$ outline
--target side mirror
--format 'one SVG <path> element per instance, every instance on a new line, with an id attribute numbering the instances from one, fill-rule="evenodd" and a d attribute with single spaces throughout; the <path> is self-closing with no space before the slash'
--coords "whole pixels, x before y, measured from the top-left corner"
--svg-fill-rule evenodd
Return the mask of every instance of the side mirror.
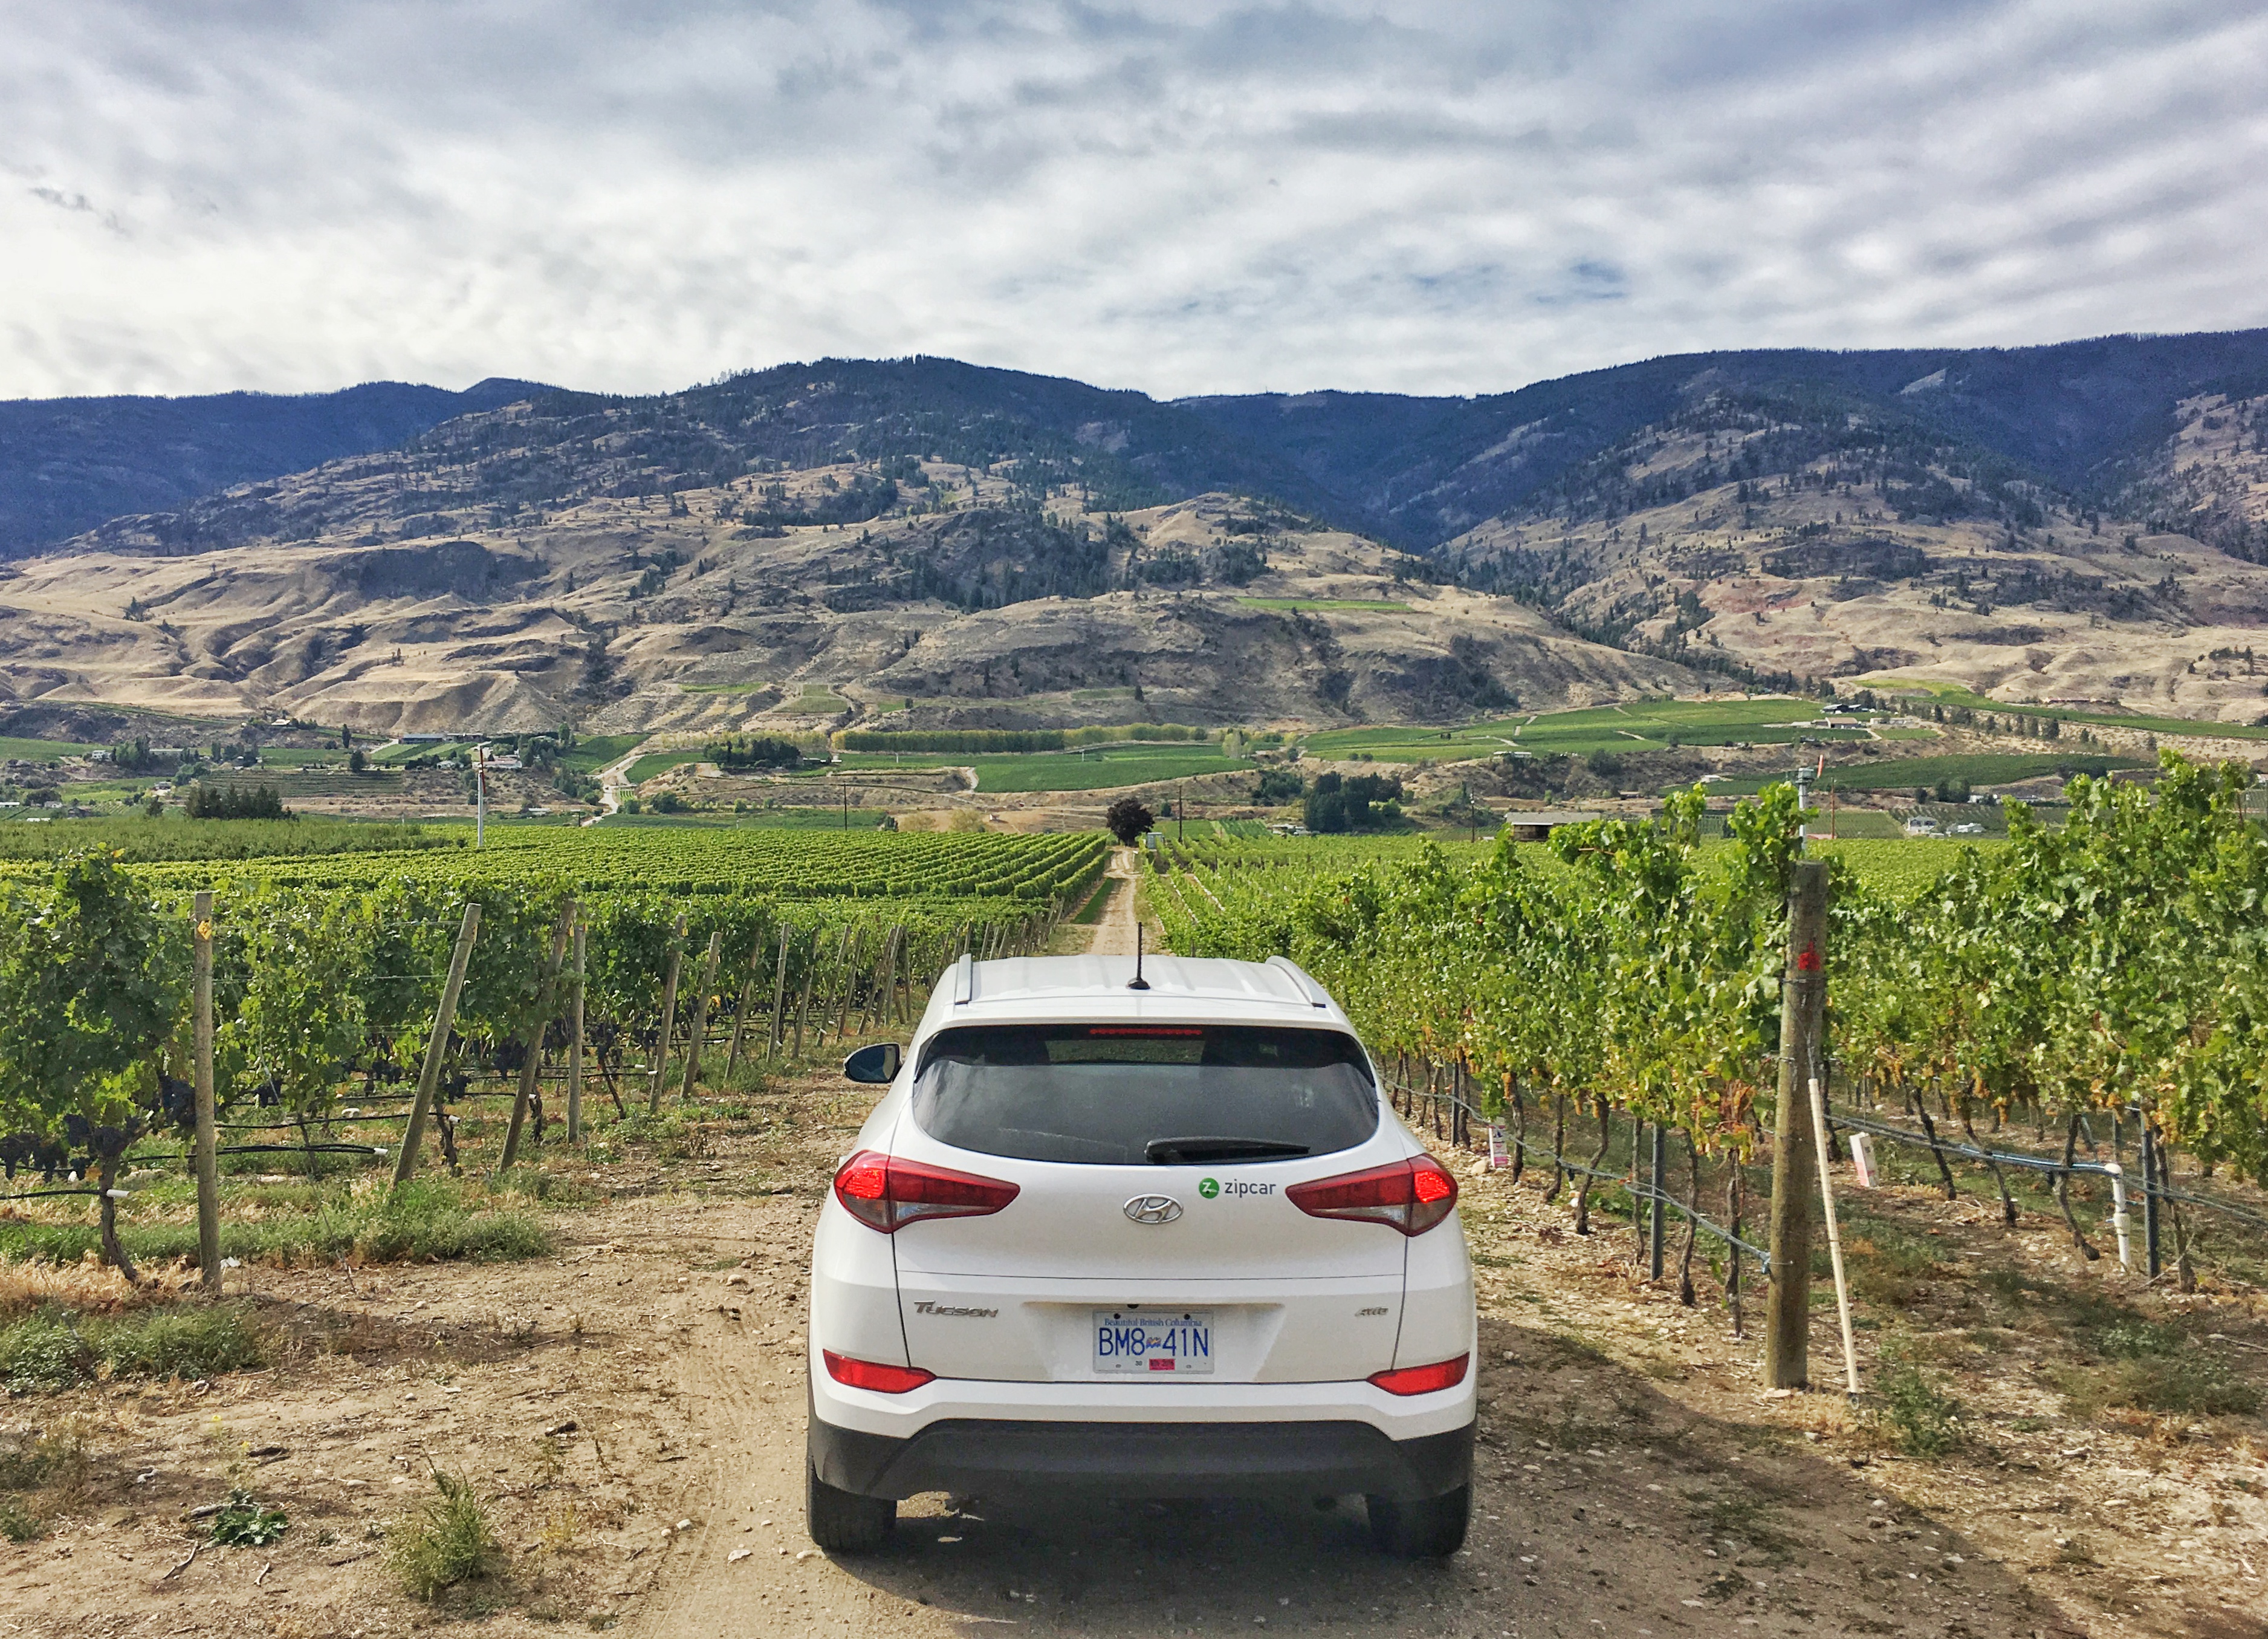
<path id="1" fill-rule="evenodd" d="M 862 1047 L 847 1057 L 843 1063 L 843 1074 L 850 1082 L 865 1083 L 887 1083 L 895 1080 L 902 1061 L 902 1050 L 896 1043 L 887 1042 Z"/>

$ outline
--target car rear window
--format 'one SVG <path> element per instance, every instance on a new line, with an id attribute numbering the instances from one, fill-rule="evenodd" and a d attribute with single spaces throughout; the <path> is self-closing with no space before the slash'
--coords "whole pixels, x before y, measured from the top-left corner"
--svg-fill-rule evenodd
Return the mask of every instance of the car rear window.
<path id="1" fill-rule="evenodd" d="M 1378 1096 L 1362 1049 L 1342 1031 L 1246 1026 L 1095 1025 L 954 1029 L 939 1034 L 925 1049 L 913 1093 L 913 1118 L 929 1135 L 956 1148 L 1002 1156 L 1087 1164 L 1204 1164 L 1294 1158 L 1348 1149 L 1371 1138 L 1379 1123 Z"/>

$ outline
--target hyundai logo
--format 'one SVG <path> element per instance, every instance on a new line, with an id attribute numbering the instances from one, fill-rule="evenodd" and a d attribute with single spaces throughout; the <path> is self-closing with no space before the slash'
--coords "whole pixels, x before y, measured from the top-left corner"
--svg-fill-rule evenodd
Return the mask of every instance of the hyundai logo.
<path id="1" fill-rule="evenodd" d="M 1134 1197 L 1124 1203 L 1123 1213 L 1130 1220 L 1138 1224 L 1165 1224 L 1179 1219 L 1184 1212 L 1181 1203 L 1173 1198 L 1158 1193 Z"/>

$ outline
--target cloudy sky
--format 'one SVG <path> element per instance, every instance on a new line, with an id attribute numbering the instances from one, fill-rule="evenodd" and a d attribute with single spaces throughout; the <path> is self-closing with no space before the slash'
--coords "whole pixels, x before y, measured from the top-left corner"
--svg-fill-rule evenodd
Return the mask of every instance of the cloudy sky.
<path id="1" fill-rule="evenodd" d="M 2268 324 L 2268 9 L 2255 0 L 1528 0 L 1398 5 L 951 0 L 608 4 L 594 0 L 0 1 L 0 395 L 327 388 L 380 376 L 460 386 L 494 373 L 622 392 L 666 389 L 742 366 L 828 355 L 943 354 L 1167 394 L 1323 387 L 1476 393 L 1667 351 L 1752 345 L 1985 344 Z"/>

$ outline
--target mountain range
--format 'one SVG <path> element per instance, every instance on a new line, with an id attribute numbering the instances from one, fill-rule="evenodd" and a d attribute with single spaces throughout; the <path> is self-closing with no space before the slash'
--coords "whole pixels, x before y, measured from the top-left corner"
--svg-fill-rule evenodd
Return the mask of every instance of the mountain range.
<path id="1" fill-rule="evenodd" d="M 0 589 L 0 688 L 18 700 L 100 699 L 219 714 L 278 710 L 369 727 L 709 724 L 792 712 L 817 682 L 852 702 L 897 696 L 938 722 L 1063 720 L 1137 683 L 1152 709 L 1191 719 L 1432 717 L 1728 683 L 1931 676 L 2026 697 L 2115 700 L 2250 720 L 2262 708 L 2247 635 L 2268 613 L 2267 329 L 1993 350 L 1716 352 L 1659 358 L 1471 399 L 1325 392 L 1172 400 L 930 358 L 783 365 L 666 395 L 628 398 L 488 380 L 461 395 L 380 383 L 322 397 L 60 401 L 0 405 L 0 543 L 22 554 Z"/>

